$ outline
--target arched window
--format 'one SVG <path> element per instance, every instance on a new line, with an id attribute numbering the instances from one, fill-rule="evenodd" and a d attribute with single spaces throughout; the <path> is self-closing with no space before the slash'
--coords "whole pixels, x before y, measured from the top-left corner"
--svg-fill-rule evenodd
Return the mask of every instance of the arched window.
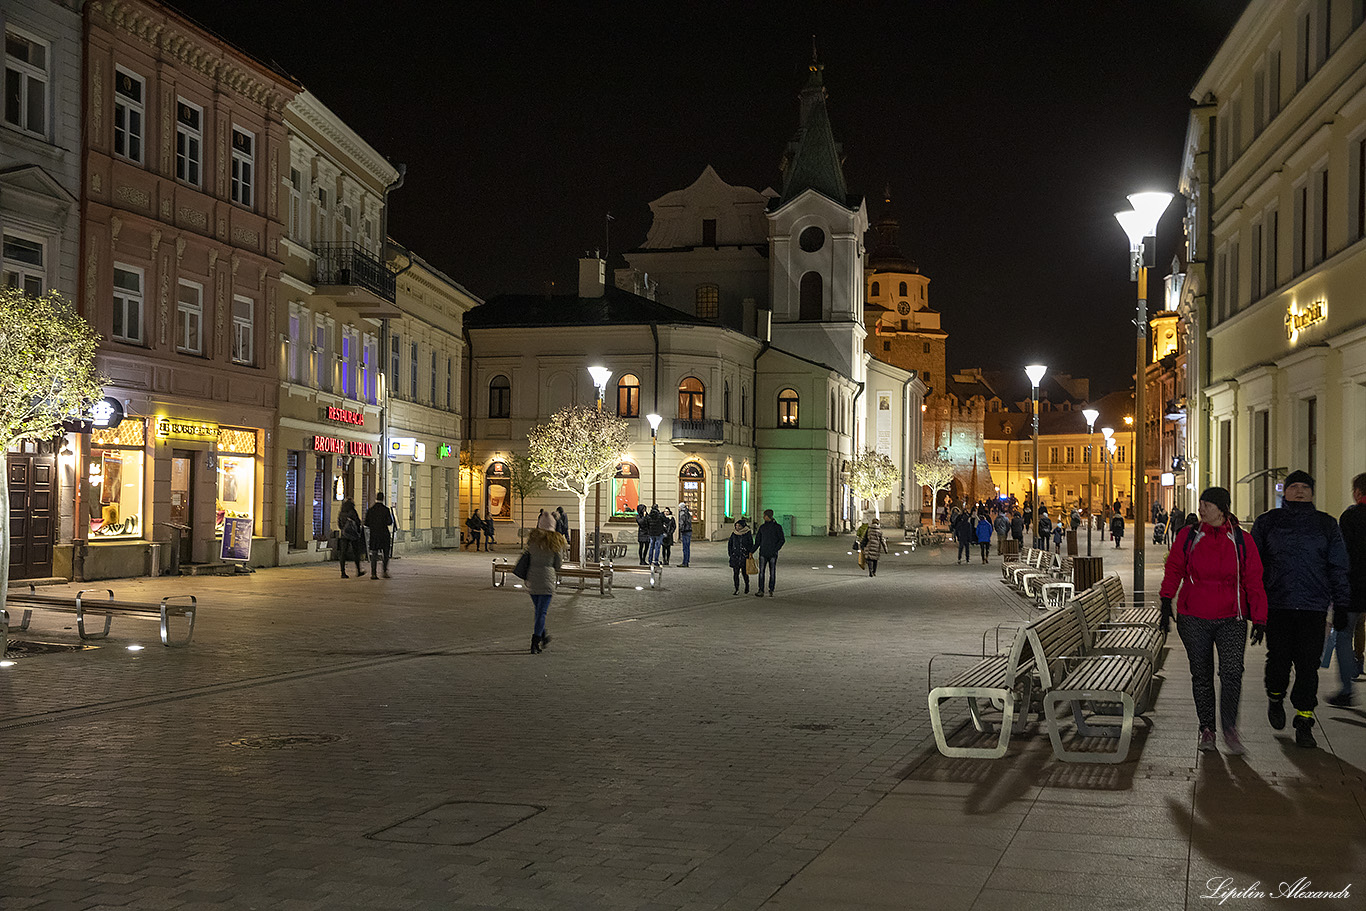
<path id="1" fill-rule="evenodd" d="M 870 296 L 877 297 L 880 293 L 880 282 L 874 281 L 871 285 Z"/>
<path id="2" fill-rule="evenodd" d="M 489 383 L 489 418 L 508 418 L 510 414 L 511 385 L 507 377 L 501 374 L 494 377 Z"/>
<path id="3" fill-rule="evenodd" d="M 786 388 L 779 392 L 778 403 L 778 427 L 783 428 L 798 428 L 798 394 L 794 388 Z"/>
<path id="4" fill-rule="evenodd" d="M 740 515 L 743 517 L 750 517 L 750 500 L 751 474 L 749 462 L 745 461 L 742 466 L 741 471 L 741 496 Z"/>
<path id="5" fill-rule="evenodd" d="M 903 297 L 907 296 L 908 291 L 908 287 L 907 283 L 903 281 L 899 286 L 899 295 Z"/>
<path id="6" fill-rule="evenodd" d="M 804 274 L 800 281 L 799 319 L 817 321 L 822 319 L 824 312 L 823 289 L 823 279 L 819 272 L 812 271 Z"/>
<path id="7" fill-rule="evenodd" d="M 723 511 L 727 521 L 733 521 L 734 516 L 733 503 L 734 484 L 733 481 L 733 467 L 731 462 L 727 461 L 725 465 L 723 474 L 724 506 Z"/>
<path id="8" fill-rule="evenodd" d="M 693 377 L 687 377 L 679 385 L 679 396 L 678 417 L 683 420 L 700 421 L 704 419 L 704 387 L 700 380 Z"/>
<path id="9" fill-rule="evenodd" d="M 621 417 L 639 417 L 640 395 L 640 381 L 636 375 L 627 373 L 620 378 L 617 385 L 617 414 Z"/>
<path id="10" fill-rule="evenodd" d="M 719 315 L 719 286 L 711 283 L 698 285 L 695 292 L 695 305 L 697 317 L 703 319 L 716 319 Z"/>
<path id="11" fill-rule="evenodd" d="M 731 390 L 728 379 L 724 384 L 723 399 L 723 420 L 728 423 L 732 421 L 731 408 Z"/>

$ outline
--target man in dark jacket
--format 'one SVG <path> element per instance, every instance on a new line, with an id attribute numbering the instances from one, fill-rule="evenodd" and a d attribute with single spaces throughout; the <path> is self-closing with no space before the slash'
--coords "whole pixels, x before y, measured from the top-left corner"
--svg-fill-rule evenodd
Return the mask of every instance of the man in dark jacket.
<path id="1" fill-rule="evenodd" d="M 392 511 L 385 503 L 382 494 L 375 494 L 375 501 L 366 512 L 364 523 L 370 533 L 371 580 L 378 578 L 377 570 L 379 562 L 382 558 L 383 578 L 390 578 L 388 567 L 392 549 L 391 526 L 396 526 Z"/>
<path id="2" fill-rule="evenodd" d="M 639 564 L 643 566 L 647 564 L 649 545 L 649 536 L 646 528 L 647 514 L 645 505 L 642 503 L 637 506 L 636 522 L 638 531 L 637 538 L 639 553 Z"/>
<path id="3" fill-rule="evenodd" d="M 647 561 L 651 566 L 660 564 L 662 557 L 661 551 L 662 545 L 662 539 L 665 528 L 664 518 L 656 503 L 651 508 L 645 519 L 644 527 L 649 543 Z"/>
<path id="4" fill-rule="evenodd" d="M 1020 513 L 1014 512 L 1010 520 L 1010 535 L 1017 543 L 1022 544 L 1024 536 L 1025 523 Z"/>
<path id="5" fill-rule="evenodd" d="M 682 567 L 688 567 L 690 562 L 690 554 L 693 529 L 693 520 L 688 504 L 680 502 L 679 506 L 678 521 L 679 539 L 682 546 Z"/>
<path id="6" fill-rule="evenodd" d="M 785 534 L 781 525 L 775 521 L 773 509 L 766 509 L 763 514 L 763 521 L 756 531 L 756 547 L 758 554 L 758 573 L 757 596 L 762 597 L 764 593 L 765 579 L 766 573 L 768 580 L 768 595 L 773 596 L 776 583 L 776 564 L 778 552 L 785 544 Z"/>
<path id="7" fill-rule="evenodd" d="M 1265 681 L 1269 701 L 1268 719 L 1274 729 L 1284 729 L 1286 715 L 1283 703 L 1293 666 L 1295 679 L 1290 695 L 1295 711 L 1296 743 L 1309 749 L 1318 746 L 1312 732 L 1317 696 L 1319 662 L 1324 642 L 1325 615 L 1330 608 L 1343 611 L 1350 607 L 1347 548 L 1337 522 L 1329 515 L 1313 508 L 1314 480 L 1306 471 L 1294 471 L 1286 477 L 1282 507 L 1268 511 L 1256 519 L 1251 534 L 1263 561 L 1268 610 L 1266 633 L 1267 655 Z"/>
<path id="8" fill-rule="evenodd" d="M 1366 594 L 1366 472 L 1353 477 L 1352 483 L 1354 504 L 1341 515 L 1339 523 L 1348 554 L 1351 597 L 1349 609 L 1340 613 L 1335 605 L 1333 626 L 1337 634 L 1336 648 L 1342 690 L 1327 701 L 1334 706 L 1349 706 L 1353 704 L 1353 678 L 1362 675 L 1363 661 L 1363 647 L 1366 643 Z"/>

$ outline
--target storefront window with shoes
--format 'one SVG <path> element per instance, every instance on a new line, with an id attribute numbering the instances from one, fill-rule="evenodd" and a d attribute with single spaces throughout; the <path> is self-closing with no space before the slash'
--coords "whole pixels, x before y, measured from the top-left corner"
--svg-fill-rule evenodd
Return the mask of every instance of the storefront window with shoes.
<path id="1" fill-rule="evenodd" d="M 126 418 L 116 427 L 91 431 L 85 503 L 91 541 L 141 538 L 146 534 L 143 519 L 146 454 L 146 423 L 140 419 Z"/>

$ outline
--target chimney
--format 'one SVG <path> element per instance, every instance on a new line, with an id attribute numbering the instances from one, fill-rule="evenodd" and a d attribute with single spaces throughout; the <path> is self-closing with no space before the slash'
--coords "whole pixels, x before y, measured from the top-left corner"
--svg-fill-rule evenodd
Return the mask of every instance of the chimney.
<path id="1" fill-rule="evenodd" d="M 604 296 L 605 290 L 605 260 L 596 252 L 591 255 L 587 254 L 579 260 L 579 298 L 598 298 Z"/>

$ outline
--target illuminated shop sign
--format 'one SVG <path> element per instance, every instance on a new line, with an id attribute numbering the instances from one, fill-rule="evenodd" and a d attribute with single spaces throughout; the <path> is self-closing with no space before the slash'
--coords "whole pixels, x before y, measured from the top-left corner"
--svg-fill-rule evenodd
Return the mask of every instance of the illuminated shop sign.
<path id="1" fill-rule="evenodd" d="M 1308 328 L 1323 322 L 1327 320 L 1327 308 L 1325 300 L 1321 299 L 1301 307 L 1297 304 L 1292 304 L 1287 310 L 1284 322 L 1289 342 L 1293 344 L 1297 341 L 1299 334 Z"/>
<path id="2" fill-rule="evenodd" d="M 125 411 L 121 402 L 111 397 L 104 397 L 95 403 L 90 412 L 92 425 L 96 428 L 107 429 L 117 427 L 125 417 Z"/>
<path id="3" fill-rule="evenodd" d="M 215 423 L 194 421 L 163 416 L 158 416 L 156 420 L 155 429 L 156 436 L 161 439 L 176 439 L 216 441 L 219 436 L 219 426 Z"/>
<path id="4" fill-rule="evenodd" d="M 358 426 L 364 426 L 365 422 L 365 415 L 361 412 L 353 411 L 340 407 L 334 406 L 330 406 L 325 409 L 326 420 Z"/>
<path id="5" fill-rule="evenodd" d="M 452 447 L 448 444 L 443 443 L 438 446 L 438 459 L 444 459 L 450 456 L 452 452 Z"/>
<path id="6" fill-rule="evenodd" d="M 390 439 L 388 453 L 391 458 L 402 456 L 409 456 L 416 462 L 425 462 L 425 444 L 413 438 L 396 437 Z"/>
<path id="7" fill-rule="evenodd" d="M 316 434 L 313 438 L 313 451 L 365 457 L 369 458 L 374 456 L 374 443 L 350 441 Z"/>

